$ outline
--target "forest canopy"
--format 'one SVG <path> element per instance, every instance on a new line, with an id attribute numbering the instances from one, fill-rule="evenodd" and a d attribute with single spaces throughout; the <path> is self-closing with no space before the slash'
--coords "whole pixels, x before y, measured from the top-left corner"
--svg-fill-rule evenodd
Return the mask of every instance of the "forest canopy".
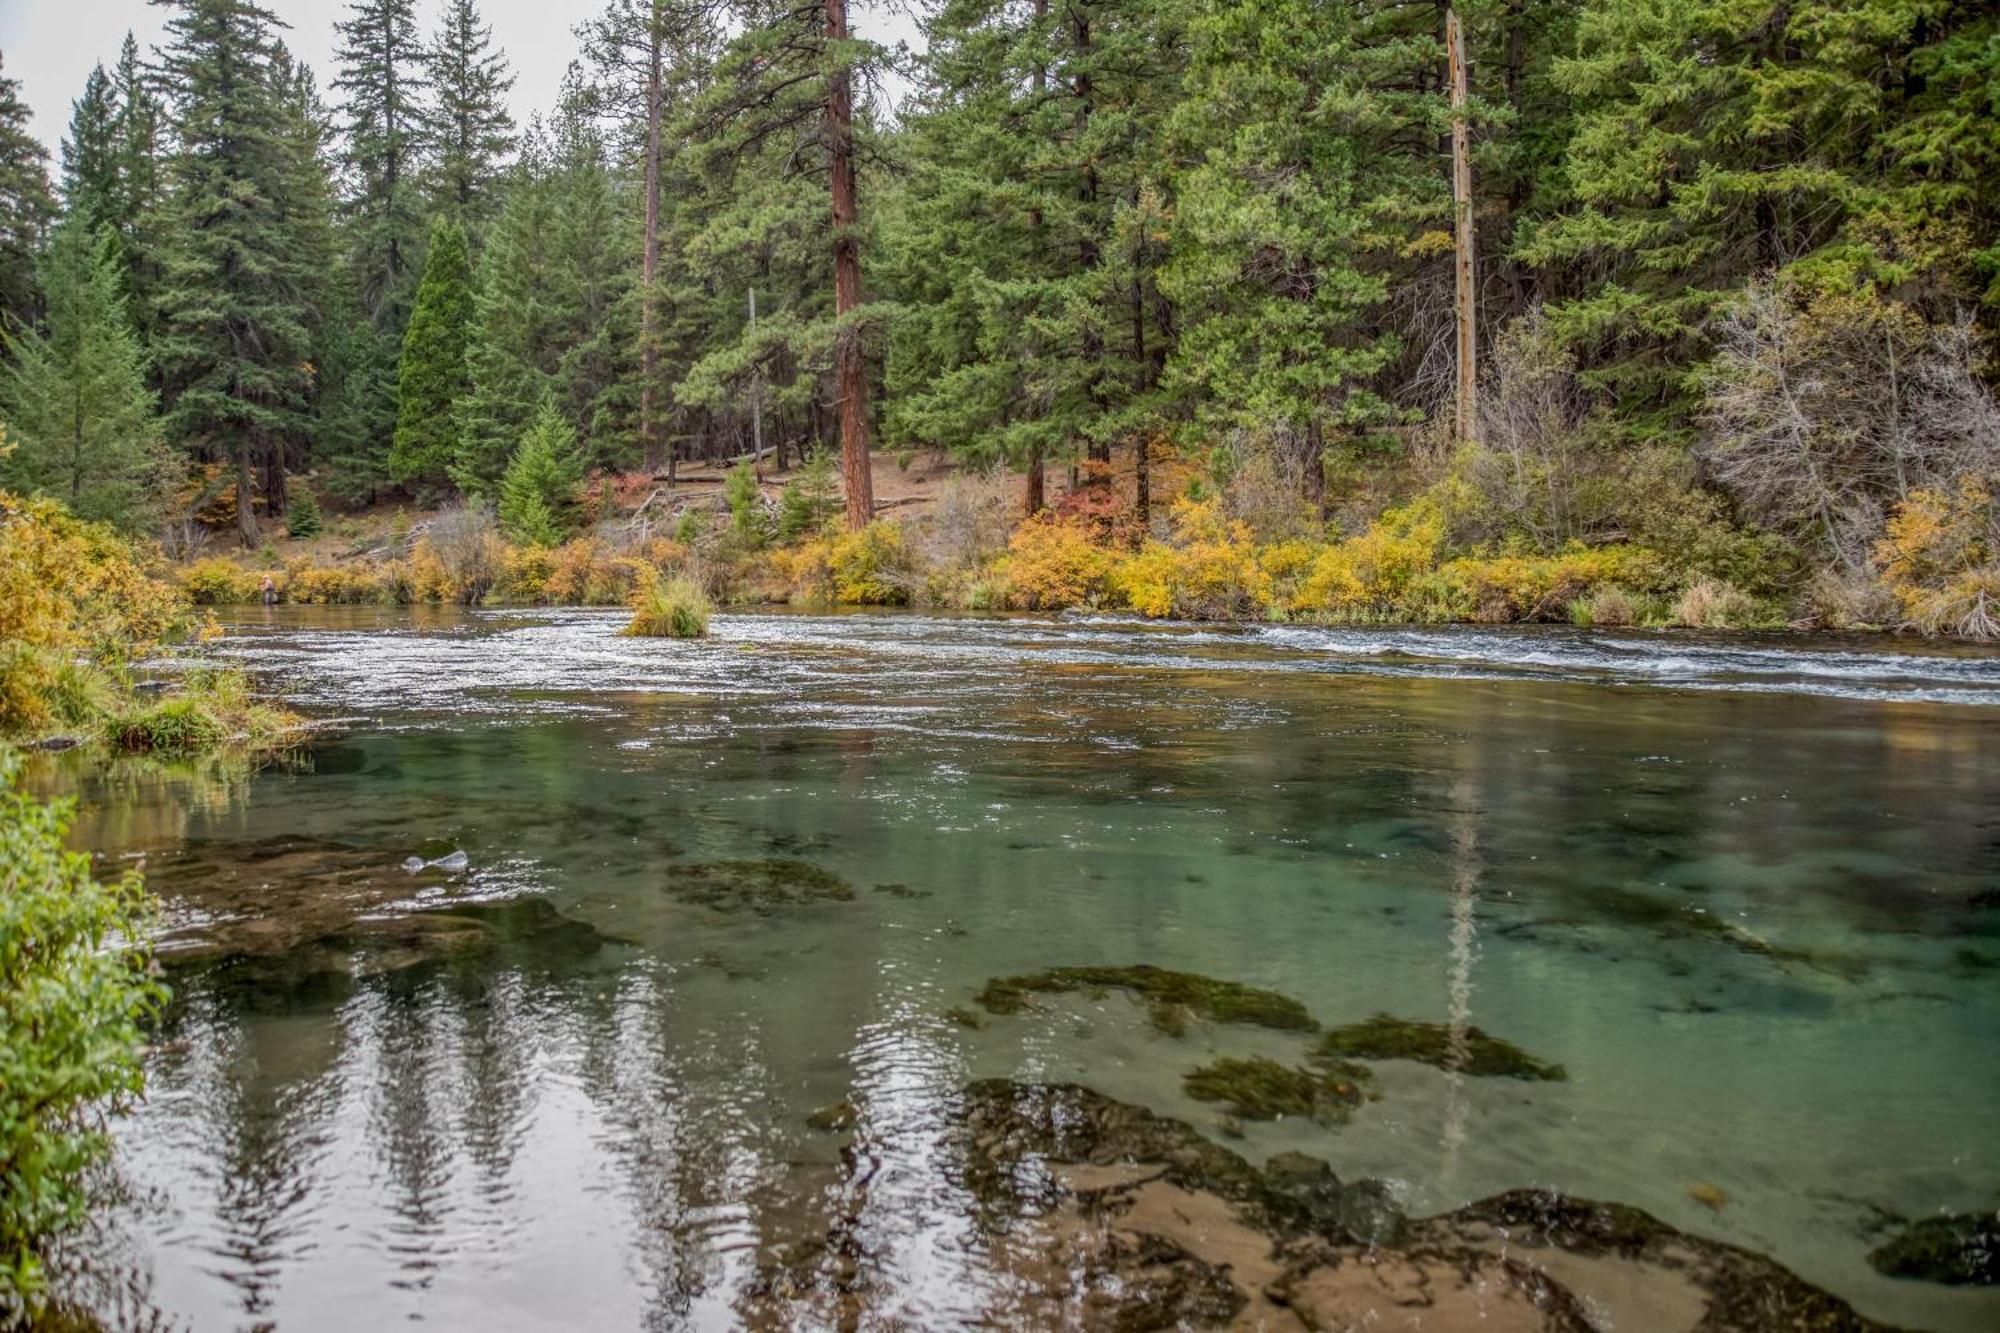
<path id="1" fill-rule="evenodd" d="M 1443 553 L 1544 558 L 1632 543 L 1670 563 L 1682 589 L 1707 581 L 1833 620 L 1978 631 L 2000 589 L 2000 420 L 1991 389 L 2000 307 L 2000 15 L 1972 0 L 1583 0 L 1413 6 L 1368 0 L 940 0 L 924 9 L 920 50 L 877 44 L 838 0 L 614 0 L 576 26 L 577 53 L 556 103 L 516 122 L 510 65 L 472 1 L 352 0 L 340 15 L 335 68 L 314 72 L 289 53 L 283 23 L 251 0 L 171 0 L 166 39 L 150 52 L 130 40 L 79 89 L 53 174 L 12 82 L 0 77 L 0 415 L 12 444 L 0 481 L 194 555 L 211 533 L 257 548 L 275 524 L 318 531 L 321 506 L 505 504 L 508 537 L 552 546 L 606 511 L 590 499 L 696 462 L 835 460 L 851 530 L 877 521 L 870 454 L 931 455 L 1026 476 L 1015 516 L 1082 513 L 1100 545 L 1188 544 L 1169 502 L 1212 500 L 1257 543 L 1350 539 L 1413 498 L 1439 510 Z M 1067 469 L 1073 501 L 1044 494 L 1047 468 Z"/>

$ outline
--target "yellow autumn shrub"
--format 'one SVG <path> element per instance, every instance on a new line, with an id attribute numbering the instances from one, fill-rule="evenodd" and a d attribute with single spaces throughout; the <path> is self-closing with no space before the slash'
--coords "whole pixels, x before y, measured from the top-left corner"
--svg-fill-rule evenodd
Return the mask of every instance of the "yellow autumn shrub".
<path id="1" fill-rule="evenodd" d="M 1886 581 L 1910 625 L 1924 632 L 1984 639 L 2000 637 L 2000 505 L 1988 480 L 1968 475 L 1952 490 L 1917 490 L 1893 512 L 1875 554 Z"/>
<path id="2" fill-rule="evenodd" d="M 196 561 L 178 571 L 177 579 L 195 604 L 205 606 L 255 603 L 259 599 L 262 575 L 226 557 L 210 556 Z"/>
<path id="3" fill-rule="evenodd" d="M 878 519 L 855 531 L 843 533 L 833 539 L 826 557 L 836 601 L 852 605 L 898 605 L 908 602 L 909 555 L 901 525 L 892 520 Z"/>
<path id="4" fill-rule="evenodd" d="M 999 564 L 998 574 L 1006 580 L 1010 604 L 1023 609 L 1058 610 L 1093 602 L 1102 594 L 1116 557 L 1095 542 L 1085 523 L 1042 513 L 1017 527 Z"/>

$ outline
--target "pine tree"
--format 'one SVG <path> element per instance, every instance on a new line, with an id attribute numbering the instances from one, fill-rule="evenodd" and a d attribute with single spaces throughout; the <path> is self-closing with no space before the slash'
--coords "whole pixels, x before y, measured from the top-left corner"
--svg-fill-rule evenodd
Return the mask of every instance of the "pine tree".
<path id="1" fill-rule="evenodd" d="M 119 235 L 132 320 L 149 352 L 160 329 L 156 305 L 164 265 L 165 187 L 161 166 L 163 109 L 142 65 L 135 38 L 127 32 L 113 78 L 112 98 L 116 107 L 114 187 L 106 218 Z M 160 387 L 155 367 L 155 388 Z"/>
<path id="2" fill-rule="evenodd" d="M 415 25 L 414 0 L 352 0 L 347 18 L 337 23 L 339 72 L 332 86 L 345 95 L 345 161 L 354 186 L 347 207 L 360 299 L 377 329 L 399 337 L 408 314 L 411 282 L 421 256 L 423 216 L 420 178 L 422 111 L 425 59 Z"/>
<path id="3" fill-rule="evenodd" d="M 1438 49 L 1430 32 L 1382 32 L 1371 27 L 1372 10 L 1291 0 L 1238 2 L 1201 7 L 1189 17 L 1187 85 L 1170 127 L 1177 157 L 1187 165 L 1175 175 L 1172 253 L 1161 275 L 1162 292 L 1174 303 L 1181 330 L 1168 373 L 1170 386 L 1191 404 L 1197 431 L 1245 430 L 1293 459 L 1308 499 L 1324 504 L 1324 465 L 1329 433 L 1382 420 L 1387 411 L 1375 380 L 1398 349 L 1382 315 L 1392 285 L 1388 265 L 1425 233 L 1442 237 L 1450 200 L 1429 126 L 1446 124 L 1441 96 L 1425 87 L 1424 73 Z"/>
<path id="4" fill-rule="evenodd" d="M 1171 336 L 1158 291 L 1157 199 L 1162 121 L 1169 101 L 1177 24 L 1167 6 L 1027 8 L 994 0 L 957 0 L 935 12 L 927 31 L 925 96 L 909 119 L 908 144 L 916 164 L 886 244 L 900 291 L 911 301 L 890 342 L 887 433 L 900 443 L 941 444 L 975 461 L 1002 460 L 1029 473 L 1028 509 L 1041 508 L 1041 463 L 1085 453 L 1103 461 L 1115 439 L 1145 435 L 1160 404 L 1154 391 Z"/>
<path id="5" fill-rule="evenodd" d="M 259 466 L 281 478 L 287 444 L 309 434 L 308 372 L 311 336 L 306 317 L 315 256 L 300 249 L 293 193 L 300 183 L 299 135 L 283 81 L 289 73 L 271 13 L 248 0 L 176 0 L 160 67 L 174 98 L 177 151 L 169 166 L 172 187 L 159 306 L 162 328 L 155 345 L 169 390 L 166 431 L 198 457 L 227 458 L 235 464 L 239 532 L 246 546 L 258 542 L 252 475 Z"/>
<path id="6" fill-rule="evenodd" d="M 572 525 L 576 489 L 583 475 L 576 447 L 576 432 L 551 396 L 545 397 L 500 481 L 497 515 L 503 531 L 516 542 L 553 545 L 563 539 Z"/>
<path id="7" fill-rule="evenodd" d="M 19 82 L 0 73 L 0 331 L 32 319 L 37 308 L 34 287 L 34 266 L 45 233 L 57 212 L 48 176 L 46 151 L 28 129 L 29 111 L 19 96 Z"/>
<path id="8" fill-rule="evenodd" d="M 67 216 L 81 220 L 90 231 L 112 222 L 119 200 L 118 109 L 113 81 L 100 63 L 88 74 L 82 96 L 73 103 L 69 131 L 61 143 L 62 191 Z"/>
<path id="9" fill-rule="evenodd" d="M 729 121 L 730 152 L 739 157 L 774 137 L 793 137 L 812 148 L 794 158 L 815 174 L 823 165 L 828 181 L 835 320 L 833 329 L 834 403 L 840 421 L 841 459 L 848 527 L 856 530 L 873 520 L 872 417 L 867 362 L 861 256 L 863 228 L 859 205 L 854 92 L 858 76 L 883 57 L 880 48 L 851 35 L 848 0 L 809 0 L 801 4 L 766 11 L 733 43 L 718 67 L 717 110 Z"/>
<path id="10" fill-rule="evenodd" d="M 475 0 L 448 0 L 442 23 L 423 57 L 432 99 L 425 111 L 425 133 L 434 154 L 430 188 L 434 209 L 454 218 L 478 239 L 496 210 L 504 161 L 515 148 L 514 123 L 505 99 L 515 80 L 504 54 L 490 49 L 491 29 L 481 22 Z"/>
<path id="11" fill-rule="evenodd" d="M 154 516 L 165 463 L 154 394 L 147 386 L 144 358 L 126 313 L 117 241 L 108 228 L 93 228 L 78 214 L 55 228 L 38 276 L 46 304 L 45 331 L 26 331 L 0 340 L 11 358 L 0 366 L 0 417 L 6 420 L 15 449 L 0 459 L 0 483 L 15 491 L 59 497 L 77 516 L 137 530 Z"/>
<path id="12" fill-rule="evenodd" d="M 427 491 L 448 485 L 450 468 L 459 457 L 457 412 L 469 389 L 468 343 L 474 310 L 471 273 L 464 230 L 455 223 L 442 222 L 432 232 L 429 255 L 403 345 L 399 375 L 397 422 L 389 460 L 391 475 L 399 482 Z"/>
<path id="13" fill-rule="evenodd" d="M 466 494 L 482 494 L 498 482 L 516 443 L 544 396 L 555 390 L 566 330 L 559 292 L 555 187 L 539 127 L 531 126 L 519 161 L 510 174 L 502 207 L 491 227 L 477 265 L 475 315 L 468 356 L 472 390 L 461 406 L 459 451 L 451 472 L 454 483 Z"/>

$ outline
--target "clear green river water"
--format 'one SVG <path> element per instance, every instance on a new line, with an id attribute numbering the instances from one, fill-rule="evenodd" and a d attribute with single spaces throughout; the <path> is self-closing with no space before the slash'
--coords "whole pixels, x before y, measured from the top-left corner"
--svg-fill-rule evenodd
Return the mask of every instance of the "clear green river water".
<path id="1" fill-rule="evenodd" d="M 240 611 L 222 650 L 343 731 L 305 760 L 260 771 L 87 769 L 44 759 L 40 781 L 81 797 L 78 839 L 112 864 L 140 853 L 167 904 L 161 947 L 178 994 L 151 1061 L 149 1098 L 117 1131 L 121 1202 L 81 1243 L 106 1321 L 222 1328 L 731 1328 L 763 1254 L 827 1225 L 844 1145 L 862 1138 L 876 1162 L 860 1215 L 876 1328 L 977 1323 L 984 1280 L 960 1188 L 940 1166 L 944 1117 L 976 1077 L 1074 1081 L 1187 1121 L 1255 1161 L 1287 1149 L 1325 1157 L 1343 1177 L 1381 1177 L 1412 1216 L 1528 1185 L 1636 1205 L 1683 1229 L 1765 1253 L 1883 1322 L 1968 1333 L 2000 1327 L 2000 1291 L 1885 1278 L 1865 1260 L 1892 1221 L 2000 1204 L 2000 657 L 1929 647 L 1570 631 L 1226 629 L 1090 620 L 726 614 L 703 643 L 622 639 L 610 612 Z M 1219 1054 L 1301 1058 L 1298 1035 L 1205 1023 L 1171 1036 L 1122 995 L 1062 994 L 1005 1017 L 974 1004 L 987 978 L 1060 966 L 1147 963 L 1293 995 L 1328 1026 L 1385 1014 L 1481 1028 L 1567 1070 L 1564 1082 L 1467 1077 L 1405 1060 L 1376 1064 L 1376 1098 L 1338 1125 L 1298 1117 L 1239 1125 L 1183 1091 L 1182 1075 Z M 452 950 L 398 922 L 469 907 L 483 947 Z M 850 1133 L 814 1127 L 840 1102 Z"/>

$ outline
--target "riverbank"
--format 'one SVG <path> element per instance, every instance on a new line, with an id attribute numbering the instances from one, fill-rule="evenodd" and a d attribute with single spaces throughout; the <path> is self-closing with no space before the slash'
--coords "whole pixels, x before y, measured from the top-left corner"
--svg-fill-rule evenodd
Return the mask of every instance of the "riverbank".
<path id="1" fill-rule="evenodd" d="M 1451 475 L 1403 499 L 1373 493 L 1334 517 L 1317 521 L 1291 496 L 1241 477 L 1219 490 L 1183 468 L 1174 498 L 1139 511 L 1116 471 L 1078 477 L 1043 513 L 1020 520 L 1018 478 L 938 469 L 887 502 L 890 511 L 859 532 L 834 529 L 827 475 L 752 476 L 747 465 L 726 477 L 687 480 L 679 489 L 605 485 L 583 531 L 555 545 L 511 541 L 486 511 L 471 506 L 348 526 L 344 539 L 270 544 L 255 553 L 210 556 L 179 566 L 174 575 L 197 605 L 240 605 L 269 597 L 298 604 L 620 605 L 657 575 L 692 578 L 721 606 L 899 606 L 953 610 L 1085 610 L 1197 621 L 1349 625 L 1554 623 L 1732 630 L 1812 629 L 1985 637 L 1990 571 L 1948 569 L 1929 553 L 1952 525 L 1929 510 L 1892 529 L 1878 569 L 1844 574 L 1812 570 L 1783 542 L 1735 528 L 1694 490 L 1666 499 L 1672 516 L 1609 540 L 1546 543 L 1482 540 L 1464 481 Z"/>

